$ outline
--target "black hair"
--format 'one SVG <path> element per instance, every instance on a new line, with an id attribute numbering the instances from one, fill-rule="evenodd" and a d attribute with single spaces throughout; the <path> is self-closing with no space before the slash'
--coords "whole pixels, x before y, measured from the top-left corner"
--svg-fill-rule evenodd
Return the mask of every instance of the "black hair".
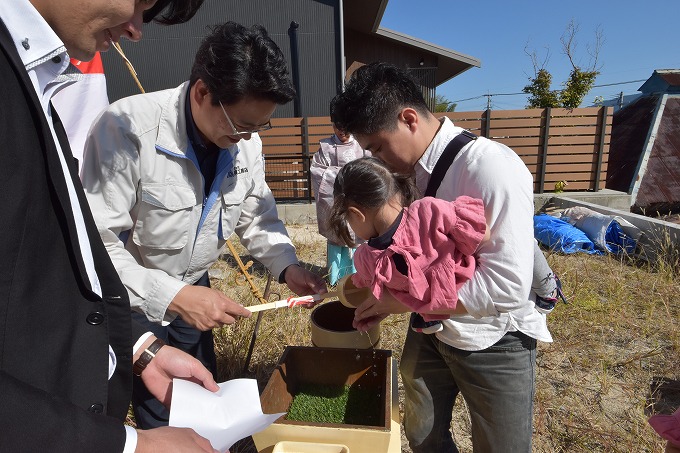
<path id="1" fill-rule="evenodd" d="M 364 135 L 371 134 L 381 131 L 392 131 L 396 126 L 400 111 L 405 108 L 412 108 L 424 115 L 429 111 L 422 94 L 421 88 L 407 71 L 387 63 L 376 62 L 358 68 L 351 76 L 343 92 L 333 98 L 330 105 L 331 121 L 337 124 L 339 128 L 345 130 L 354 135 Z"/>
<path id="2" fill-rule="evenodd" d="M 377 208 L 386 204 L 396 195 L 400 195 L 400 201 L 403 206 L 407 206 L 417 198 L 417 190 L 411 176 L 393 172 L 379 159 L 372 157 L 362 157 L 348 163 L 341 168 L 334 182 L 334 201 L 329 218 L 329 226 L 348 246 L 353 247 L 354 243 L 347 224 L 347 210 L 351 205 L 370 209 Z"/>
<path id="3" fill-rule="evenodd" d="M 193 85 L 200 78 L 206 85 L 211 95 L 213 105 L 217 105 L 219 101 L 226 105 L 231 105 L 248 96 L 281 104 L 285 104 L 293 99 L 296 93 L 282 52 L 270 37 L 264 27 L 257 25 L 248 28 L 231 21 L 214 27 L 211 32 L 201 43 L 192 68 L 190 80 Z"/>
<path id="4" fill-rule="evenodd" d="M 184 23 L 191 19 L 196 13 L 201 6 L 204 0 L 158 0 L 152 7 L 143 13 L 143 19 L 144 23 L 148 23 L 152 21 L 165 25 L 172 25 Z"/>

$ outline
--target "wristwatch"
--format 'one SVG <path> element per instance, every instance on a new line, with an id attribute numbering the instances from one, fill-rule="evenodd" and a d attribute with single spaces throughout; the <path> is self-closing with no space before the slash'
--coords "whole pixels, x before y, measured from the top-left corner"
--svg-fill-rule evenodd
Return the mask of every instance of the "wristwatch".
<path id="1" fill-rule="evenodd" d="M 141 376 L 141 374 L 157 353 L 165 344 L 163 340 L 156 338 L 143 352 L 139 358 L 134 362 L 133 367 L 133 374 L 136 376 Z"/>

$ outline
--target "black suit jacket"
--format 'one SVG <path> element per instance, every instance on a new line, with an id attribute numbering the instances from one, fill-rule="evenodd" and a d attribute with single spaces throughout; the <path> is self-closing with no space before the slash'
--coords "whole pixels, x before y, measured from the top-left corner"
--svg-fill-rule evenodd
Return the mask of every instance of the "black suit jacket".
<path id="1" fill-rule="evenodd" d="M 125 432 L 122 421 L 126 415 L 131 391 L 132 330 L 128 297 L 102 243 L 85 198 L 63 128 L 57 118 L 55 125 L 79 197 L 103 294 L 101 298 L 91 291 L 78 243 L 74 218 L 65 180 L 55 144 L 36 94 L 4 24 L 0 21 L 0 214 L 0 451 L 119 452 L 124 448 Z M 108 381 L 108 348 L 110 344 L 117 356 L 118 363 L 114 376 Z M 143 333 L 136 327 L 135 336 Z"/>

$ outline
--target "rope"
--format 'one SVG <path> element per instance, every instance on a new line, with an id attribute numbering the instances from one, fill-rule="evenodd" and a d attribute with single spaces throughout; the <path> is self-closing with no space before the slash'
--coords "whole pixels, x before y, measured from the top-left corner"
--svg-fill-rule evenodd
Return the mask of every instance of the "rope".
<path id="1" fill-rule="evenodd" d="M 238 265 L 241 272 L 246 279 L 251 289 L 252 294 L 262 303 L 267 303 L 267 301 L 262 294 L 253 281 L 251 275 L 248 273 L 247 268 L 243 263 L 233 245 L 228 239 L 226 242 L 227 246 L 232 254 Z"/>
<path id="2" fill-rule="evenodd" d="M 122 48 L 118 42 L 110 41 L 115 49 L 123 59 L 129 71 L 136 83 L 141 93 L 146 93 L 140 82 L 138 78 L 137 73 L 129 59 L 125 55 Z"/>

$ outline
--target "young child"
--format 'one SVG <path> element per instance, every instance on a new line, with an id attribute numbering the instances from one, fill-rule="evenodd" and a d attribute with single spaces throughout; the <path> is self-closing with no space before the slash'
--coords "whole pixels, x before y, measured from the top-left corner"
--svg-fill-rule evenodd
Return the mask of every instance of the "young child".
<path id="1" fill-rule="evenodd" d="M 378 159 L 367 157 L 349 162 L 340 170 L 334 184 L 334 202 L 329 226 L 348 244 L 352 244 L 348 224 L 359 238 L 369 241 L 357 248 L 354 259 L 357 272 L 350 277 L 356 287 L 369 287 L 378 300 L 386 288 L 395 298 L 433 324 L 423 326 L 422 331 L 428 334 L 441 329 L 440 319 L 448 319 L 449 315 L 434 315 L 437 310 L 455 308 L 458 299 L 456 290 L 473 275 L 476 265 L 473 254 L 486 234 L 486 224 L 481 200 L 463 196 L 451 201 L 428 197 L 416 200 L 417 190 L 410 176 L 393 173 Z"/>
<path id="2" fill-rule="evenodd" d="M 350 230 L 352 242 L 349 247 L 328 228 L 328 220 L 333 203 L 333 185 L 337 174 L 341 168 L 349 162 L 358 158 L 372 155 L 369 151 L 363 150 L 356 140 L 349 134 L 342 131 L 333 125 L 334 135 L 319 142 L 320 147 L 313 157 L 310 169 L 312 184 L 316 201 L 316 211 L 319 233 L 327 239 L 327 258 L 328 280 L 331 285 L 335 285 L 339 279 L 348 274 L 354 273 L 353 256 L 355 249 L 362 241 L 354 236 Z"/>

